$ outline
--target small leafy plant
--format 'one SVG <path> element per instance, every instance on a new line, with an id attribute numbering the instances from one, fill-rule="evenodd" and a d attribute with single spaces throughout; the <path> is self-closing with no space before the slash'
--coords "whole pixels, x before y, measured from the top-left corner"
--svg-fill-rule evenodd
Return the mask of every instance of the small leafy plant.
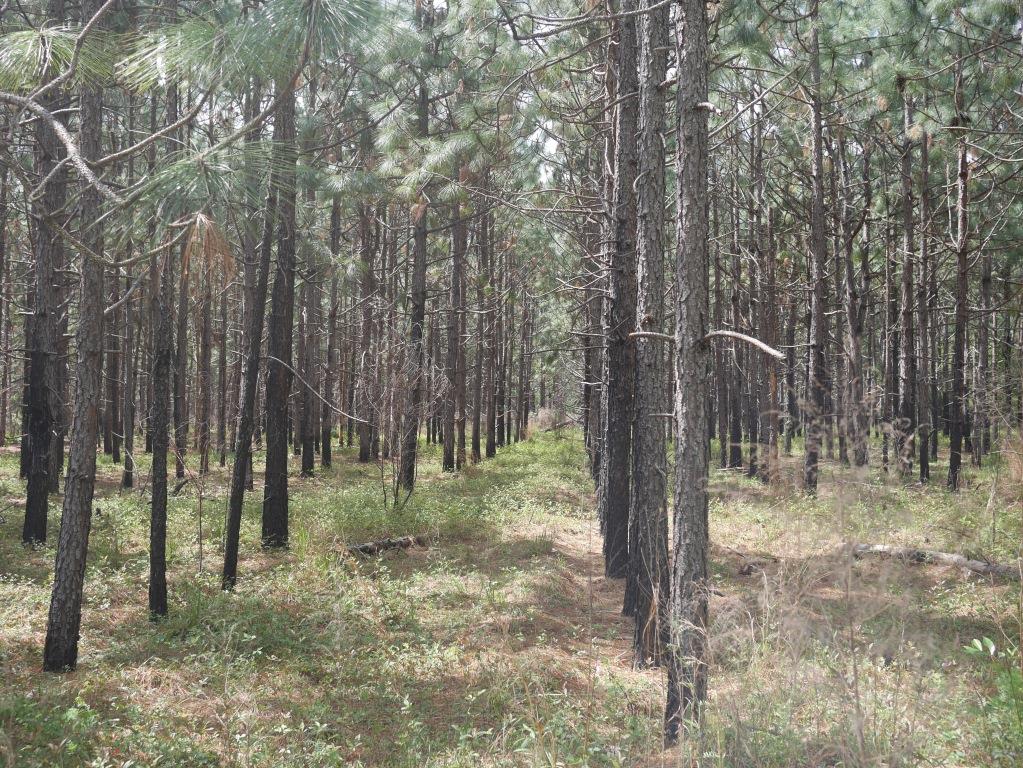
<path id="1" fill-rule="evenodd" d="M 990 733 L 993 758 L 1006 760 L 1009 765 L 1023 754 L 1023 670 L 1019 647 L 1010 642 L 1000 649 L 991 638 L 985 637 L 973 640 L 965 649 L 966 653 L 987 663 L 995 690 L 982 707 Z"/>

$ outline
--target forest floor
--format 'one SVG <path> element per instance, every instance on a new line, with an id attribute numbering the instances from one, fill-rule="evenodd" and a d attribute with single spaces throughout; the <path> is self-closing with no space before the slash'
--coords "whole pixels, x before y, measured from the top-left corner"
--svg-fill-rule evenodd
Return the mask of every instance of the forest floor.
<path id="1" fill-rule="evenodd" d="M 383 500 L 391 465 L 358 465 L 349 450 L 339 451 L 333 469 L 291 480 L 292 538 L 287 554 L 264 554 L 257 548 L 260 490 L 248 497 L 243 525 L 240 581 L 234 595 L 218 590 L 226 474 L 221 469 L 185 485 L 169 506 L 170 617 L 157 625 L 146 617 L 148 506 L 145 493 L 118 491 L 119 469 L 103 456 L 91 543 L 78 672 L 60 677 L 39 671 L 59 514 L 51 514 L 48 546 L 33 552 L 19 544 L 23 493 L 14 455 L 0 455 L 0 761 L 12 766 L 678 766 L 1016 766 L 1023 757 L 1023 699 L 1013 697 L 1015 659 L 998 656 L 1020 640 L 1020 585 L 942 567 L 876 559 L 850 560 L 842 542 L 902 544 L 1010 560 L 1020 553 L 1023 468 L 1008 453 L 982 470 L 967 469 L 967 489 L 956 497 L 942 490 L 943 464 L 929 487 L 826 464 L 816 500 L 795 490 L 796 458 L 785 464 L 783 481 L 770 488 L 735 471 L 713 470 L 711 491 L 713 602 L 711 695 L 701 741 L 667 753 L 659 748 L 664 674 L 631 669 L 631 624 L 620 615 L 621 583 L 604 580 L 592 489 L 578 432 L 543 433 L 457 475 L 441 473 L 435 449 L 425 448 L 417 493 L 400 512 Z M 425 537 L 428 546 L 363 559 L 346 554 L 345 545 L 406 533 Z M 995 649 L 970 654 L 965 647 L 989 637 Z"/>

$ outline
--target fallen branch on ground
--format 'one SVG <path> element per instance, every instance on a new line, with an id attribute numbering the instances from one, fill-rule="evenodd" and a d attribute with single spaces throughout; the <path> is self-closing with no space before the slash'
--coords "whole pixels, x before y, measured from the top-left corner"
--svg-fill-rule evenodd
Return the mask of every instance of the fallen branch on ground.
<path id="1" fill-rule="evenodd" d="M 545 433 L 555 431 L 571 425 L 575 423 L 575 419 L 570 419 L 555 424 L 547 427 L 543 430 Z"/>
<path id="2" fill-rule="evenodd" d="M 414 536 L 406 536 L 397 538 L 388 538 L 356 545 L 348 546 L 347 551 L 352 554 L 367 555 L 374 555 L 384 551 L 395 549 L 406 549 L 416 546 L 426 546 L 426 542 L 422 537 Z"/>
<path id="3" fill-rule="evenodd" d="M 877 555 L 883 557 L 891 557 L 909 562 L 925 564 L 933 563 L 963 568 L 984 575 L 996 575 L 1020 581 L 1023 560 L 1012 564 L 1005 564 L 972 559 L 962 555 L 929 550 L 872 544 L 854 544 L 852 548 L 853 557 L 859 558 L 869 555 Z"/>

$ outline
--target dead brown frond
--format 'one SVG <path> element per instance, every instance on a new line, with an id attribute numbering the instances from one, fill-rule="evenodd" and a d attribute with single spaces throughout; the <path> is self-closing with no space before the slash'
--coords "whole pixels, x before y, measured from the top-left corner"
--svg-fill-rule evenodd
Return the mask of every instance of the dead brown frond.
<path id="1" fill-rule="evenodd" d="M 203 288 L 205 283 L 215 284 L 222 288 L 233 278 L 236 270 L 236 263 L 230 244 L 211 217 L 200 211 L 192 223 L 183 254 L 182 267 L 183 274 L 189 273 L 194 260 L 198 266 L 201 279 L 194 284 L 196 290 Z"/>

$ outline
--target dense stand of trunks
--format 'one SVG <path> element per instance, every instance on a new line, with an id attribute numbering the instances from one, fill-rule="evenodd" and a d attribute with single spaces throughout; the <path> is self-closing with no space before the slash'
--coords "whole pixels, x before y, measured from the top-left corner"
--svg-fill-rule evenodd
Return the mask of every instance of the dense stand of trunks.
<path id="1" fill-rule="evenodd" d="M 533 341 L 543 324 L 526 255 L 519 255 L 511 225 L 499 217 L 485 190 L 448 202 L 432 202 L 425 189 L 411 208 L 383 199 L 348 206 L 339 196 L 325 202 L 298 174 L 299 162 L 313 163 L 320 134 L 299 134 L 300 117 L 316 113 L 318 81 L 307 46 L 299 65 L 313 76 L 275 79 L 271 88 L 256 75 L 246 85 L 240 116 L 248 127 L 239 138 L 247 147 L 272 138 L 267 177 L 251 157 L 238 172 L 252 188 L 232 214 L 219 219 L 211 209 L 176 209 L 173 197 L 144 234 L 105 239 L 104 204 L 122 204 L 115 192 L 80 169 L 137 142 L 140 126 L 150 134 L 143 152 L 129 152 L 111 170 L 127 186 L 177 154 L 199 129 L 181 116 L 196 108 L 195 94 L 173 81 L 138 96 L 93 84 L 65 83 L 58 71 L 45 73 L 55 83 L 40 94 L 40 109 L 58 116 L 29 123 L 32 171 L 42 191 L 30 200 L 31 236 L 11 235 L 13 178 L 6 164 L 0 177 L 0 273 L 4 285 L 0 299 L 0 437 L 7 438 L 20 412 L 22 474 L 28 484 L 22 539 L 30 547 L 47 542 L 53 491 L 64 490 L 44 664 L 48 671 L 75 669 L 98 450 L 123 466 L 119 483 L 126 489 L 140 484 L 150 498 L 148 611 L 154 621 L 168 615 L 172 602 L 167 580 L 168 473 L 203 490 L 204 476 L 231 459 L 222 585 L 231 590 L 238 582 L 244 495 L 253 489 L 253 451 L 266 446 L 261 543 L 271 550 L 289 545 L 289 488 L 293 453 L 303 478 L 332 465 L 336 449 L 358 447 L 357 460 L 392 466 L 395 483 L 387 503 L 401 505 L 415 486 L 419 443 L 442 443 L 442 468 L 458 470 L 528 436 L 531 413 L 553 401 L 563 409 L 572 384 L 567 371 L 539 367 Z M 126 17 L 107 16 L 110 5 L 90 0 L 71 13 L 60 0 L 50 0 L 42 16 L 49 25 L 92 19 L 89 30 L 133 22 L 138 8 L 129 2 Z M 378 161 L 373 122 L 364 118 L 352 141 L 355 157 L 368 169 Z M 422 139 L 430 136 L 431 99 L 424 74 L 416 99 L 416 126 Z M 321 217 L 328 254 L 300 226 L 300 211 Z M 417 14 L 422 31 L 431 30 L 435 11 L 424 4 Z M 451 260 L 446 276 L 427 269 L 438 253 Z M 159 9 L 168 24 L 178 16 L 177 0 L 166 0 Z M 151 469 L 141 476 L 135 467 L 140 452 L 151 453 Z M 18 398 L 9 386 L 19 374 L 25 383 Z M 69 139 L 83 161 L 68 163 Z M 19 303 L 29 308 L 23 323 L 14 320 Z M 66 338 L 74 316 L 73 355 Z M 12 265 L 12 250 L 30 256 Z M 455 159 L 454 176 L 469 172 Z M 65 469 L 65 435 L 71 440 Z M 74 137 L 61 121 L 73 121 Z"/>
<path id="2" fill-rule="evenodd" d="M 758 75 L 748 76 L 748 102 L 731 104 L 730 137 L 709 157 L 703 115 L 718 108 L 707 101 L 704 4 L 682 3 L 676 20 L 679 35 L 674 51 L 679 73 L 674 126 L 663 124 L 664 32 L 670 25 L 655 4 L 625 1 L 605 46 L 602 91 L 608 129 L 581 157 L 579 174 L 593 179 L 588 193 L 604 203 L 576 222 L 585 290 L 580 293 L 578 314 L 583 331 L 582 422 L 604 544 L 605 571 L 609 578 L 626 577 L 623 611 L 635 619 L 635 660 L 638 665 L 667 661 L 670 684 L 665 737 L 672 742 L 698 710 L 706 687 L 702 632 L 706 627 L 706 459 L 764 482 L 783 482 L 816 494 L 824 461 L 861 469 L 873 465 L 905 481 L 929 482 L 935 461 L 948 462 L 947 487 L 958 489 L 965 455 L 978 467 L 997 446 L 999 431 L 1019 428 L 1023 403 L 1013 383 L 1019 376 L 1018 319 L 1006 319 L 997 338 L 995 253 L 989 246 L 978 255 L 971 237 L 971 190 L 977 157 L 964 138 L 971 119 L 962 58 L 952 68 L 952 140 L 943 147 L 954 173 L 946 180 L 930 162 L 934 137 L 919 121 L 920 108 L 933 115 L 934 105 L 900 76 L 895 84 L 900 121 L 880 126 L 872 116 L 852 132 L 842 106 L 827 101 L 818 4 L 808 7 L 801 53 L 804 58 L 805 145 L 798 204 L 784 180 L 768 179 L 771 156 L 761 104 L 769 92 Z M 663 159 L 670 143 L 676 147 L 675 284 L 662 278 Z M 668 557 L 665 505 L 667 399 L 674 393 L 675 537 Z M 661 301 L 674 294 L 675 335 L 664 334 Z M 782 350 L 775 358 L 743 340 L 742 334 Z M 711 345 L 705 334 L 715 328 L 740 333 Z M 794 474 L 783 459 L 798 452 L 802 471 Z M 672 376 L 662 381 L 662 365 L 673 356 Z"/>
<path id="3" fill-rule="evenodd" d="M 804 71 L 799 111 L 788 115 L 806 142 L 791 185 L 771 177 L 782 167 L 765 101 L 782 111 L 783 98 L 756 73 L 745 73 L 725 121 L 711 132 L 709 20 L 703 0 L 618 0 L 603 26 L 576 26 L 595 62 L 596 97 L 568 120 L 585 140 L 566 150 L 556 178 L 582 202 L 558 221 L 578 266 L 569 323 L 581 346 L 564 351 L 579 371 L 538 363 L 549 292 L 537 289 L 538 255 L 520 243 L 503 203 L 508 168 L 477 161 L 463 145 L 401 198 L 370 192 L 347 197 L 309 178 L 326 145 L 367 177 L 382 163 L 382 119 L 363 103 L 345 113 L 348 95 L 320 74 L 310 22 L 296 69 L 267 78 L 246 75 L 237 111 L 246 159 L 233 171 L 249 185 L 230 205 L 158 200 L 144 233 L 128 225 L 108 239 L 118 194 L 162 163 L 217 133 L 193 87 L 170 79 L 140 94 L 47 70 L 19 132 L 29 150 L 0 174 L 0 442 L 19 430 L 26 497 L 22 539 L 30 547 L 47 543 L 52 492 L 64 489 L 44 664 L 51 671 L 74 669 L 98 449 L 121 465 L 124 489 L 143 483 L 151 498 L 149 614 L 158 620 L 169 613 L 166 552 L 169 462 L 179 481 L 202 479 L 232 453 L 222 585 L 237 585 L 244 495 L 254 489 L 253 452 L 266 447 L 260 543 L 269 550 L 289 546 L 289 490 L 333 463 L 336 448 L 393 471 L 387 503 L 403 505 L 415 488 L 423 441 L 438 445 L 442 470 L 457 471 L 527 437 L 537 407 L 578 405 L 609 578 L 625 578 L 623 611 L 634 618 L 635 663 L 668 666 L 665 739 L 676 741 L 707 693 L 709 463 L 770 483 L 787 480 L 783 459 L 801 451 L 798 486 L 816 494 L 824 463 L 880 468 L 901 480 L 929 481 L 933 462 L 947 459 L 947 487 L 961 487 L 964 453 L 978 466 L 1023 415 L 1018 382 L 1023 322 L 997 309 L 1013 302 L 1011 266 L 979 235 L 994 228 L 974 200 L 978 157 L 968 134 L 979 88 L 962 49 L 948 68 L 953 82 L 941 105 L 951 129 L 940 136 L 947 179 L 931 158 L 936 135 L 917 121 L 939 108 L 907 78 L 895 78 L 893 119 L 844 115 L 842 99 L 830 99 L 819 3 L 794 20 Z M 436 62 L 450 8 L 421 1 L 410 15 L 422 43 L 407 91 L 411 166 L 425 159 L 419 149 L 465 129 L 464 98 L 475 76 L 456 55 L 445 64 L 456 85 L 439 91 Z M 36 10 L 44 26 L 82 25 L 83 32 L 136 23 L 140 5 L 128 2 L 116 17 L 101 0 L 48 0 Z M 323 104 L 351 123 L 340 128 L 317 121 Z M 163 24 L 180 18 L 178 0 L 158 4 Z M 153 457 L 146 478 L 135 471 L 139 445 Z M 150 133 L 143 150 L 117 154 L 141 133 Z M 254 149 L 270 138 L 266 168 Z M 6 110 L 23 97 L 4 94 Z M 669 542 L 669 494 L 675 519 Z"/>

